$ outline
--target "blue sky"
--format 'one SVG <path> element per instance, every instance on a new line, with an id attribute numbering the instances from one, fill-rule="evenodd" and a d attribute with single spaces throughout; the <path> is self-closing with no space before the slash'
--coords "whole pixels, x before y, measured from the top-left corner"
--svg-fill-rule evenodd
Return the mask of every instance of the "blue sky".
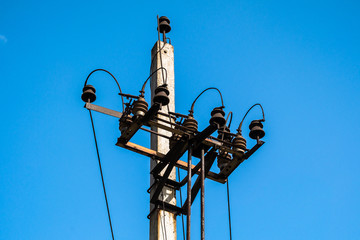
<path id="1" fill-rule="evenodd" d="M 80 98 L 83 84 L 88 73 L 95 68 L 104 68 L 116 75 L 125 93 L 137 94 L 149 73 L 150 51 L 156 40 L 156 15 L 166 15 L 171 19 L 172 32 L 168 34 L 175 48 L 176 112 L 186 113 L 197 94 L 207 87 L 218 87 L 224 95 L 225 111 L 234 111 L 233 132 L 248 108 L 255 102 L 262 103 L 266 114 L 264 146 L 236 170 L 230 178 L 233 228 L 233 239 L 360 239 L 360 233 L 360 160 L 358 155 L 360 127 L 357 122 L 360 117 L 359 105 L 360 81 L 360 4 L 355 1 L 150 1 L 66 1 L 0 1 L 0 78 L 2 84 L 0 98 L 2 104 L 0 132 L 0 239 L 110 239 L 106 212 L 89 117 Z M 118 135 L 118 122 L 115 118 L 94 114 L 113 223 L 116 239 L 147 239 L 149 230 L 147 215 L 149 211 L 149 163 L 148 159 L 115 146 Z M 206 239 L 228 239 L 226 196 L 226 186 L 206 180 Z M 120 110 L 120 102 L 114 82 L 106 74 L 96 73 L 90 81 L 97 89 L 97 105 Z M 205 128 L 212 108 L 220 103 L 215 92 L 209 92 L 197 101 L 195 113 L 200 129 Z M 199 239 L 199 199 L 193 205 L 193 239 Z M 260 117 L 260 111 L 254 110 L 244 123 L 244 134 L 248 135 L 247 127 L 251 120 Z M 150 142 L 145 135 L 137 137 L 137 141 L 145 145 Z M 177 235 L 182 239 L 181 227 Z M 247 137 L 249 145 L 254 143 Z"/>

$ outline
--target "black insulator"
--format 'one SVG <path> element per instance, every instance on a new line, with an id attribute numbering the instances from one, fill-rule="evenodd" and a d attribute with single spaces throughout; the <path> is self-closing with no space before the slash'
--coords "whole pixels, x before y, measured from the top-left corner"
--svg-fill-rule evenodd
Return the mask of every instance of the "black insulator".
<path id="1" fill-rule="evenodd" d="M 183 123 L 183 126 L 187 128 L 190 132 L 196 132 L 198 129 L 198 122 L 192 117 L 194 116 L 189 115 L 188 118 L 185 119 Z"/>
<path id="2" fill-rule="evenodd" d="M 121 133 L 125 132 L 132 123 L 133 121 L 132 122 L 132 117 L 129 115 L 122 115 L 122 116 L 119 120 L 119 129 Z"/>
<path id="3" fill-rule="evenodd" d="M 133 106 L 132 113 L 136 116 L 144 116 L 148 110 L 148 104 L 143 97 L 139 97 L 133 104 Z"/>
<path id="4" fill-rule="evenodd" d="M 162 34 L 165 30 L 165 34 L 166 33 L 170 32 L 171 28 L 169 24 L 170 24 L 170 20 L 165 16 L 163 16 L 159 18 L 160 33 L 161 32 Z"/>
<path id="5" fill-rule="evenodd" d="M 169 102 L 170 101 L 168 95 L 169 95 L 169 91 L 166 84 L 160 86 L 155 89 L 155 95 L 153 99 L 154 104 L 155 103 L 158 103 L 162 105 L 162 106 L 166 106 Z"/>
<path id="6" fill-rule="evenodd" d="M 263 124 L 260 122 L 263 120 L 253 120 L 250 124 L 249 126 L 250 132 L 249 134 L 250 138 L 255 139 L 260 139 L 264 137 L 265 135 L 265 131 L 263 129 Z"/>
<path id="7" fill-rule="evenodd" d="M 209 122 L 213 125 L 218 125 L 218 127 L 223 127 L 226 122 L 225 117 L 224 119 L 225 113 L 223 110 L 223 107 L 216 107 L 216 109 L 215 107 L 211 113 L 211 118 Z"/>
<path id="8" fill-rule="evenodd" d="M 83 89 L 83 94 L 82 92 L 81 99 L 85 102 L 94 102 L 96 100 L 96 96 L 95 92 L 96 92 L 95 88 L 91 85 L 86 85 Z"/>
<path id="9" fill-rule="evenodd" d="M 234 138 L 232 142 L 233 146 L 233 150 L 244 153 L 246 150 L 246 141 L 244 137 L 241 134 L 237 134 L 235 138 Z"/>
<path id="10" fill-rule="evenodd" d="M 225 152 L 220 153 L 217 157 L 217 165 L 221 171 L 231 160 L 231 157 L 229 153 Z"/>

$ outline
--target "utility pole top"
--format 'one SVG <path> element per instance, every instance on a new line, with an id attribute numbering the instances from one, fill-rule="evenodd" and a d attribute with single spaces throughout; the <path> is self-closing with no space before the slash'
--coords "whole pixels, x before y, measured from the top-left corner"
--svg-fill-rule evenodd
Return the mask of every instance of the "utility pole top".
<path id="1" fill-rule="evenodd" d="M 221 91 L 215 87 L 209 87 L 204 90 L 195 98 L 187 115 L 175 112 L 174 48 L 166 36 L 171 30 L 170 21 L 166 16 L 157 17 L 158 39 L 151 51 L 150 75 L 143 84 L 139 96 L 123 93 L 117 80 L 110 72 L 104 69 L 95 69 L 86 78 L 81 98 L 86 103 L 85 108 L 89 110 L 97 153 L 112 238 L 114 239 L 109 207 L 107 199 L 93 121 L 91 111 L 95 111 L 118 118 L 120 134 L 116 145 L 150 158 L 150 186 L 147 191 L 150 195 L 150 212 L 148 216 L 150 220 L 150 240 L 177 240 L 176 226 L 177 216 L 182 215 L 183 234 L 185 238 L 185 231 L 183 215 L 186 215 L 186 239 L 190 240 L 191 232 L 191 206 L 200 190 L 201 224 L 201 240 L 205 240 L 205 178 L 221 183 L 226 183 L 231 173 L 265 143 L 260 139 L 264 137 L 263 123 L 266 118 L 261 104 L 257 103 L 250 107 L 242 119 L 236 133 L 231 133 L 230 129 L 233 113 L 229 112 L 225 119 L 224 103 Z M 87 83 L 89 78 L 96 71 L 105 72 L 112 76 L 113 80 L 117 83 L 122 101 L 122 112 L 92 104 L 96 100 L 95 87 Z M 210 90 L 216 90 L 219 94 L 221 105 L 214 107 L 207 127 L 202 130 L 198 128 L 198 123 L 194 117 L 194 106 L 198 98 Z M 241 127 L 247 115 L 255 106 L 260 106 L 262 113 L 262 119 L 253 120 L 249 127 L 250 131 L 249 136 L 257 142 L 249 149 L 241 131 Z M 151 142 L 151 148 L 139 145 L 130 141 L 139 130 L 150 132 Z M 150 83 L 151 95 L 151 106 L 145 101 L 145 87 L 148 82 Z M 181 187 L 187 185 L 186 200 L 182 201 Z M 230 238 L 231 233 L 229 189 L 227 184 L 228 198 Z M 176 200 L 176 190 L 180 190 L 180 207 Z M 188 172 L 185 178 L 181 179 L 180 168 Z M 210 171 L 217 158 L 218 170 Z M 188 155 L 187 163 L 180 159 L 187 151 Z M 176 166 L 178 170 L 178 182 L 176 178 Z M 163 33 L 163 42 L 159 39 Z M 217 132 L 217 137 L 211 135 Z M 193 183 L 192 178 L 197 178 Z"/>
<path id="2" fill-rule="evenodd" d="M 169 33 L 171 31 L 170 20 L 165 16 L 161 16 L 163 17 L 158 18 L 158 26 L 157 30 L 159 35 L 158 37 L 160 41 L 160 33 L 164 34 L 163 35 L 163 42 L 166 43 L 166 33 Z M 170 43 L 171 45 L 171 42 Z"/>

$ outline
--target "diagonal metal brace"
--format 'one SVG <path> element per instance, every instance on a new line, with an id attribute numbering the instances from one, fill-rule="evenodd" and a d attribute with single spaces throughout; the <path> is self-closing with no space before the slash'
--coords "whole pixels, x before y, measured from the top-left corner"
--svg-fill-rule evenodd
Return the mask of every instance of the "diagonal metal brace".
<path id="1" fill-rule="evenodd" d="M 247 159 L 257 150 L 266 142 L 259 140 L 257 144 L 244 154 L 245 155 L 239 156 L 233 155 L 233 159 L 227 164 L 224 167 L 220 172 L 219 175 L 224 178 L 226 178 L 243 162 Z"/>
<path id="2" fill-rule="evenodd" d="M 163 160 L 168 163 L 165 173 L 160 178 L 150 202 L 153 203 L 157 200 L 171 172 L 177 161 L 186 151 L 188 144 L 188 140 L 180 139 L 176 144 L 165 156 Z M 164 162 L 160 162 L 155 168 L 159 165 L 163 163 Z M 155 175 L 159 175 L 158 173 L 156 174 L 152 173 Z M 161 167 L 160 172 L 162 169 Z"/>
<path id="3" fill-rule="evenodd" d="M 191 141 L 193 141 L 195 148 L 198 148 L 202 142 L 214 132 L 217 130 L 217 127 L 213 125 L 209 125 L 209 126 L 195 136 Z M 151 173 L 154 175 L 158 175 L 166 166 L 169 162 L 168 158 L 165 157 L 163 161 L 162 162 L 157 164 L 152 170 Z M 179 152 L 179 156 L 176 158 L 178 159 L 185 153 L 188 146 L 188 140 L 185 144 L 184 142 L 184 148 L 182 152 Z M 178 142 L 173 148 L 169 150 L 168 154 L 174 149 L 174 151 L 177 151 L 176 147 L 177 149 Z"/>
<path id="4" fill-rule="evenodd" d="M 194 146 L 197 146 L 214 132 L 216 131 L 217 127 L 213 125 L 209 125 L 209 126 L 199 133 L 191 140 L 187 139 L 184 137 L 176 143 L 174 147 L 170 149 L 166 155 L 161 163 L 157 164 L 151 172 L 154 176 L 159 175 L 160 172 L 167 166 L 166 170 L 162 177 L 161 177 L 153 195 L 150 202 L 153 203 L 157 200 L 174 166 L 177 161 L 186 151 L 189 145 L 189 141 L 193 141 Z"/>
<path id="5" fill-rule="evenodd" d="M 140 128 L 150 120 L 155 117 L 156 113 L 157 114 L 161 107 L 161 105 L 157 103 L 154 103 L 149 110 L 144 116 L 144 117 L 136 119 L 125 132 L 124 131 L 118 139 L 118 143 L 125 144 L 131 139 Z"/>

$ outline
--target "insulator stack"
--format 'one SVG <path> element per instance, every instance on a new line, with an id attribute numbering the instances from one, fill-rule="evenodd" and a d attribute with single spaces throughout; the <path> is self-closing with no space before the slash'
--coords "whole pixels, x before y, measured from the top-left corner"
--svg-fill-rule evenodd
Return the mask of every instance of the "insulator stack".
<path id="1" fill-rule="evenodd" d="M 168 95 L 169 97 L 169 91 L 166 84 L 160 86 L 155 89 L 155 95 L 153 99 L 154 104 L 155 103 L 158 103 L 162 105 L 163 106 L 167 106 L 170 101 Z"/>
<path id="2" fill-rule="evenodd" d="M 159 22 L 160 30 L 161 33 L 165 32 L 166 33 L 170 32 L 171 29 L 170 24 L 170 20 L 165 16 L 163 16 L 159 18 Z"/>
<path id="3" fill-rule="evenodd" d="M 188 118 L 185 119 L 183 123 L 183 126 L 186 127 L 188 132 L 196 132 L 198 129 L 198 122 L 192 117 L 194 116 L 189 115 Z"/>
<path id="4" fill-rule="evenodd" d="M 261 120 L 253 120 L 250 124 L 249 126 L 250 132 L 249 134 L 250 138 L 255 139 L 260 139 L 264 137 L 265 135 L 265 131 L 263 129 L 263 123 L 262 125 Z"/>
<path id="5" fill-rule="evenodd" d="M 90 102 L 90 103 L 95 101 L 96 100 L 96 96 L 95 92 L 96 92 L 95 88 L 91 85 L 87 85 L 83 88 L 83 92 L 81 98 L 84 102 Z"/>
<path id="6" fill-rule="evenodd" d="M 140 97 L 134 102 L 132 112 L 135 116 L 144 116 L 148 110 L 148 104 L 143 97 Z"/>
<path id="7" fill-rule="evenodd" d="M 215 107 L 211 113 L 211 118 L 209 122 L 213 125 L 218 125 L 218 127 L 223 127 L 226 122 L 225 117 L 224 119 L 225 113 L 223 110 L 223 107 L 216 107 L 216 109 Z"/>
<path id="8" fill-rule="evenodd" d="M 246 141 L 241 134 L 237 134 L 235 138 L 234 137 L 232 144 L 233 142 L 233 150 L 243 153 L 246 151 Z"/>
<path id="9" fill-rule="evenodd" d="M 229 153 L 225 152 L 221 152 L 217 157 L 217 165 L 221 171 L 229 162 L 230 162 L 232 158 L 231 157 Z"/>
<path id="10" fill-rule="evenodd" d="M 129 115 L 123 115 L 119 120 L 119 129 L 121 133 L 125 132 L 132 123 L 133 121 L 132 122 L 132 117 Z"/>

